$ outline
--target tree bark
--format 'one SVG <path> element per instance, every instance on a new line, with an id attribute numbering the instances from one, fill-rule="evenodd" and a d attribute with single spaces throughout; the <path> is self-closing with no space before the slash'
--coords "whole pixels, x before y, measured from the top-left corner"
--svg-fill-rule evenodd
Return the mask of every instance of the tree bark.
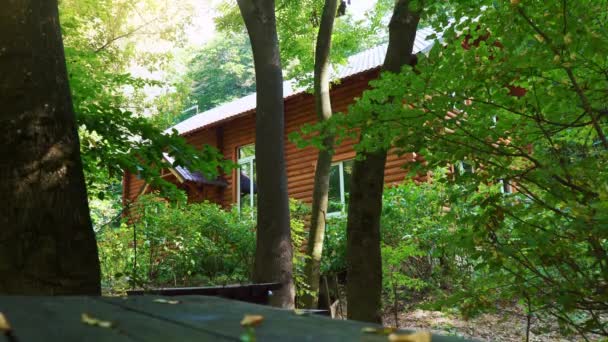
<path id="1" fill-rule="evenodd" d="M 320 275 L 320 265 L 322 254 L 326 223 L 326 217 L 328 204 L 329 176 L 333 153 L 334 135 L 327 135 L 323 140 L 323 148 L 319 151 L 315 173 L 312 203 L 311 223 L 309 233 L 305 271 L 306 282 L 309 286 L 309 291 L 302 300 L 304 307 L 309 309 L 316 308 L 318 304 L 318 298 Z M 317 119 L 321 122 L 329 119 L 332 115 L 332 109 L 330 95 L 330 56 L 332 33 L 339 0 L 326 0 L 324 6 L 316 43 L 314 77 L 314 90 Z"/>
<path id="2" fill-rule="evenodd" d="M 382 264 L 381 257 L 380 224 L 384 183 L 384 175 L 387 150 L 381 150 L 364 153 L 354 163 L 351 185 L 347 223 L 347 287 L 348 319 L 381 323 Z M 395 4 L 393 15 L 389 24 L 389 42 L 383 67 L 383 71 L 398 73 L 404 65 L 414 61 L 412 54 L 417 28 L 420 16 L 420 11 L 410 11 L 410 0 L 398 0 Z M 372 112 L 372 119 L 376 116 Z"/>
<path id="3" fill-rule="evenodd" d="M 0 19 L 0 121 L 0 294 L 31 295 L 100 294 L 100 271 L 95 238 L 90 218 L 75 121 L 67 75 L 56 0 L 38 1 L 4 1 Z"/>
<path id="4" fill-rule="evenodd" d="M 284 152 L 284 124 L 283 79 L 280 58 L 278 38 L 276 29 L 275 4 L 273 0 L 238 0 L 239 7 L 247 28 L 252 46 L 256 78 L 257 97 L 256 120 L 256 157 L 258 190 L 257 225 L 257 233 L 254 275 L 254 282 L 280 282 L 284 287 L 271 296 L 271 305 L 286 308 L 294 308 L 295 289 L 293 279 L 293 255 L 291 238 L 289 209 Z"/>

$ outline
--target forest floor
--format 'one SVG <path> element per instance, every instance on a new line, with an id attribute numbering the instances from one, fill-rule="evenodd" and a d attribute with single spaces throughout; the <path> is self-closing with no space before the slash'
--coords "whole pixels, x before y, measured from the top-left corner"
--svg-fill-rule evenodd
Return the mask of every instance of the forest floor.
<path id="1" fill-rule="evenodd" d="M 526 341 L 527 318 L 523 310 L 515 306 L 510 306 L 497 309 L 495 313 L 486 313 L 473 318 L 467 319 L 455 313 L 427 310 L 411 307 L 399 308 L 398 320 L 399 324 L 395 324 L 394 311 L 389 308 L 383 313 L 383 325 L 387 327 L 396 327 L 412 330 L 428 330 L 439 335 L 459 336 L 477 341 L 498 342 L 519 342 Z M 556 321 L 550 317 L 541 319 L 533 317 L 530 325 L 529 342 L 574 342 L 585 341 L 580 335 L 565 336 L 560 332 Z M 337 313 L 338 319 L 345 319 L 346 313 L 345 307 L 341 307 Z M 587 336 L 589 341 L 601 341 L 599 336 Z"/>
<path id="2" fill-rule="evenodd" d="M 485 314 L 466 320 L 457 315 L 436 311 L 415 309 L 399 313 L 399 327 L 417 330 L 425 329 L 442 335 L 455 335 L 482 341 L 519 342 L 526 340 L 527 319 L 523 313 L 510 310 L 503 310 L 493 314 Z M 583 341 L 582 337 L 572 336 L 565 337 L 559 333 L 557 325 L 553 322 L 533 319 L 530 326 L 530 341 L 539 342 L 560 342 Z M 387 312 L 384 318 L 385 326 L 396 326 L 393 312 Z"/>

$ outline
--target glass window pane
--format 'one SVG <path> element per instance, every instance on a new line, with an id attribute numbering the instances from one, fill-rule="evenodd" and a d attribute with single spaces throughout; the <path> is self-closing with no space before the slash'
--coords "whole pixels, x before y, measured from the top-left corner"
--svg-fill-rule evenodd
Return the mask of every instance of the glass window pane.
<path id="1" fill-rule="evenodd" d="M 351 181 L 354 164 L 354 160 L 343 161 L 344 182 L 344 187 L 345 197 L 348 198 L 348 195 L 350 191 L 350 183 Z"/>
<path id="2" fill-rule="evenodd" d="M 240 166 L 240 169 L 238 175 L 238 183 L 240 187 L 239 200 L 239 205 L 240 209 L 249 208 L 253 204 L 254 208 L 257 203 L 257 195 L 255 161 L 255 144 L 240 146 L 237 151 L 238 162 Z"/>
<path id="3" fill-rule="evenodd" d="M 330 170 L 329 179 L 329 194 L 328 213 L 339 212 L 342 210 L 342 206 L 340 192 L 340 184 L 339 165 L 337 164 L 331 166 Z"/>
<path id="4" fill-rule="evenodd" d="M 239 160 L 244 158 L 251 157 L 255 156 L 255 146 L 254 144 L 250 144 L 252 145 L 241 146 L 238 151 L 238 158 Z"/>

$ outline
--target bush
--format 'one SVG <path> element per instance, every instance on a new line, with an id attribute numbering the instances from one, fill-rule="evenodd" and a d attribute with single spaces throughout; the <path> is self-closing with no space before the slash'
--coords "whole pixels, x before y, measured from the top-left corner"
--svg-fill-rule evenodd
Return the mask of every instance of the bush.
<path id="1" fill-rule="evenodd" d="M 123 223 L 119 228 L 107 228 L 97 233 L 97 237 L 102 273 L 102 286 L 107 293 L 120 293 L 130 288 L 170 286 L 186 286 L 217 285 L 250 281 L 252 275 L 256 244 L 254 215 L 250 212 L 239 213 L 235 208 L 228 210 L 209 202 L 185 205 L 171 204 L 152 195 L 141 196 L 131 211 L 131 221 Z M 291 214 L 292 238 L 294 245 L 294 274 L 298 291 L 302 290 L 304 250 L 300 247 L 305 244 L 306 233 L 304 228 L 309 212 L 308 207 L 292 199 L 290 203 Z"/>
<path id="2" fill-rule="evenodd" d="M 109 229 L 98 233 L 98 237 L 104 287 L 123 291 L 126 287 L 211 285 L 247 281 L 251 276 L 255 247 L 255 224 L 248 213 L 239 214 L 235 209 L 227 211 L 217 205 L 208 202 L 183 206 L 175 206 L 151 196 L 141 196 L 132 212 L 133 217 L 138 218 L 130 224 L 123 224 L 119 229 Z"/>
<path id="3" fill-rule="evenodd" d="M 387 188 L 384 193 L 381 223 L 383 282 L 384 297 L 386 301 L 385 306 L 390 303 L 394 306 L 400 301 L 422 295 L 427 292 L 434 292 L 466 287 L 471 269 L 471 260 L 467 256 L 467 250 L 454 243 L 461 231 L 467 230 L 457 226 L 448 214 L 452 210 L 457 210 L 448 205 L 448 194 L 445 184 L 439 181 L 445 178 L 445 172 L 439 171 L 434 173 L 437 182 L 416 184 L 410 181 L 397 186 Z M 324 275 L 346 273 L 346 217 L 336 217 L 330 219 L 327 226 L 321 271 Z"/>

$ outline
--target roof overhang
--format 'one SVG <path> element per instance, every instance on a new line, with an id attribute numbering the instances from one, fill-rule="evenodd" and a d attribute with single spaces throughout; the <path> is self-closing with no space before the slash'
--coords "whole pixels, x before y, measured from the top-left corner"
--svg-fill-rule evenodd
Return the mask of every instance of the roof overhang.
<path id="1" fill-rule="evenodd" d="M 257 101 L 257 96 L 255 92 L 246 96 L 218 106 L 205 112 L 199 113 L 181 122 L 166 130 L 165 133 L 171 133 L 174 129 L 181 135 L 188 135 L 208 127 L 245 115 L 255 112 Z M 376 71 L 380 69 L 384 61 L 387 49 L 387 44 L 382 44 L 349 57 L 344 65 L 337 66 L 332 72 L 333 78 L 342 82 L 349 78 L 364 74 L 371 71 Z M 413 53 L 428 53 L 434 44 L 435 40 L 427 37 L 437 33 L 430 28 L 418 29 L 414 44 Z M 283 82 L 283 96 L 285 101 L 298 95 L 307 94 L 307 89 L 303 87 L 298 87 L 296 80 L 288 80 Z"/>
<path id="2" fill-rule="evenodd" d="M 176 178 L 180 183 L 185 183 L 190 182 L 199 185 L 209 185 L 222 187 L 226 187 L 227 183 L 218 177 L 216 180 L 210 180 L 206 178 L 203 174 L 197 171 L 193 172 L 182 166 L 174 166 L 175 160 L 166 153 L 163 153 L 163 158 L 171 165 L 168 169 Z"/>

